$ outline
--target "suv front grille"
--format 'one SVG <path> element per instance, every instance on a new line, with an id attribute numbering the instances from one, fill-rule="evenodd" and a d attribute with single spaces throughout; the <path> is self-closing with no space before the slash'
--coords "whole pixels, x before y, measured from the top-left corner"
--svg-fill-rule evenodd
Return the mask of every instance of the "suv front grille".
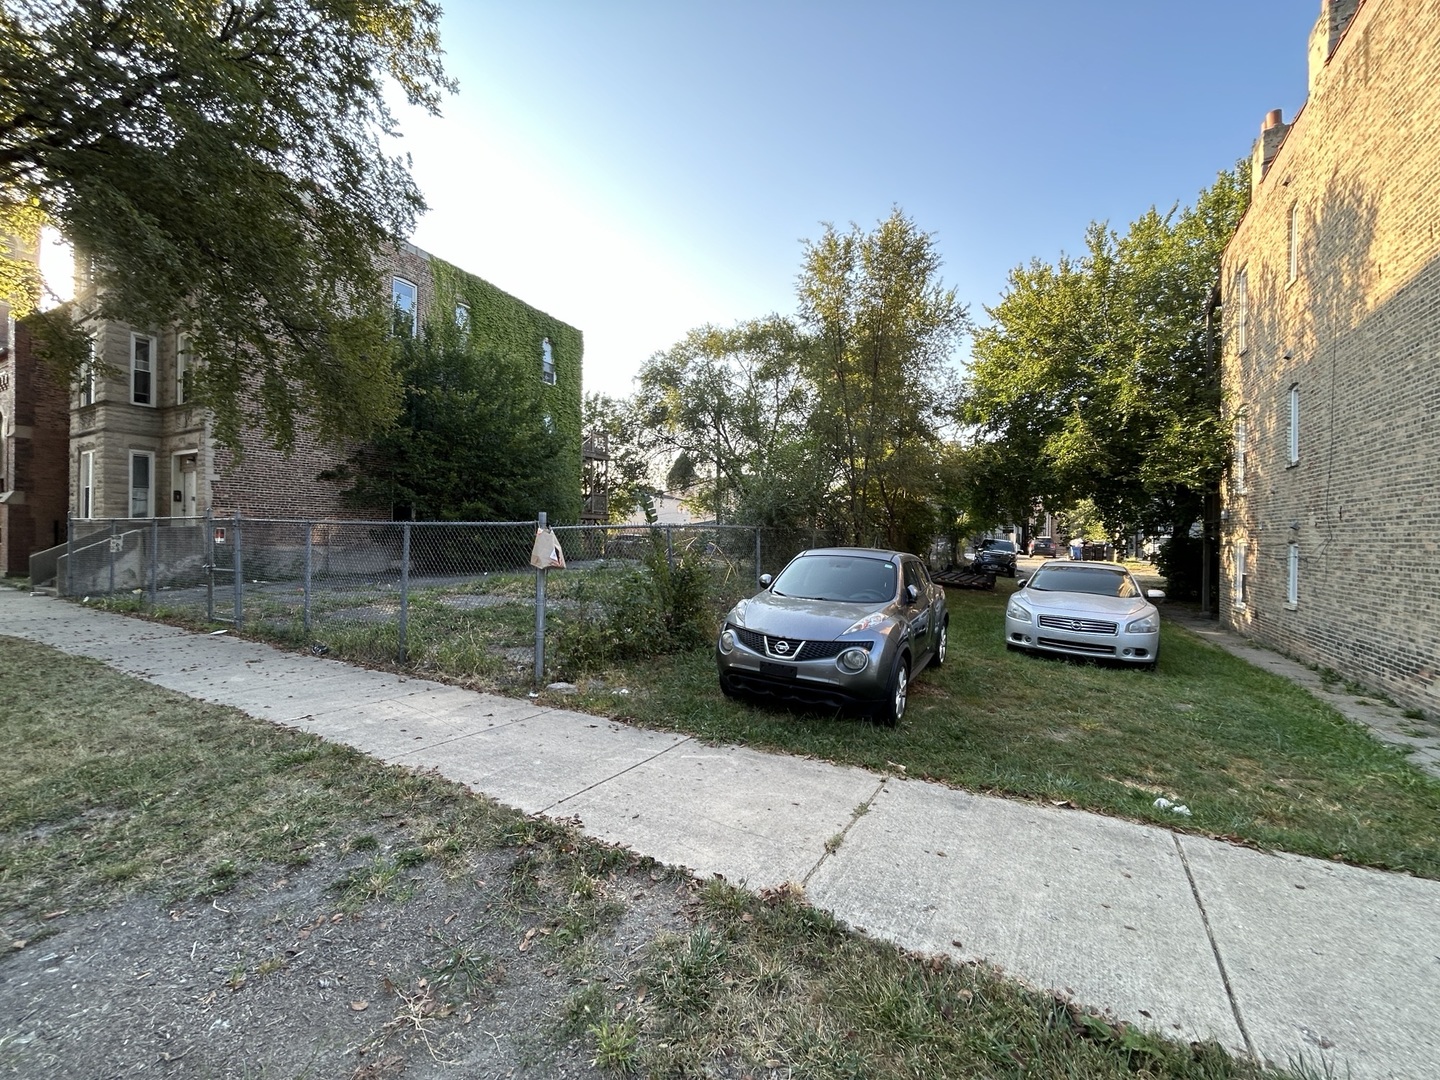
<path id="1" fill-rule="evenodd" d="M 772 659 L 787 661 L 805 661 L 832 658 L 852 645 L 868 648 L 870 643 L 862 642 L 805 640 L 767 636 L 752 630 L 731 626 L 737 637 L 746 648 Z"/>

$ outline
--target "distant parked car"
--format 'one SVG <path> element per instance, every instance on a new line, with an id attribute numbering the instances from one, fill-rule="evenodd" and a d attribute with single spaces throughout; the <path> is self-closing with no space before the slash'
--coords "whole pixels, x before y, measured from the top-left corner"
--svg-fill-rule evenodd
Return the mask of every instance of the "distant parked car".
<path id="1" fill-rule="evenodd" d="M 1007 648 L 1109 659 L 1153 668 L 1159 659 L 1159 611 L 1151 601 L 1165 599 L 1161 590 L 1144 591 L 1128 569 L 1115 563 L 1083 562 L 1045 563 L 1031 578 L 1022 580 L 1006 606 L 1005 637 Z"/>
<path id="2" fill-rule="evenodd" d="M 1030 554 L 1034 557 L 1054 557 L 1057 553 L 1057 546 L 1053 537 L 1041 536 L 1033 539 L 1030 546 Z"/>
<path id="3" fill-rule="evenodd" d="M 974 553 L 973 568 L 984 572 L 1003 573 L 1013 578 L 1016 573 L 1017 545 L 1012 541 L 994 538 L 987 538 L 981 541 Z"/>
<path id="4" fill-rule="evenodd" d="M 928 665 L 940 666 L 945 660 L 948 638 L 948 616 L 944 588 L 934 583 L 922 561 L 912 554 L 883 549 L 831 548 L 801 552 L 772 581 L 768 574 L 760 579 L 765 588 L 753 597 L 739 602 L 727 615 L 715 647 L 719 684 L 726 696 L 758 696 L 838 707 L 860 705 L 886 726 L 896 726 L 906 710 L 909 679 Z"/>

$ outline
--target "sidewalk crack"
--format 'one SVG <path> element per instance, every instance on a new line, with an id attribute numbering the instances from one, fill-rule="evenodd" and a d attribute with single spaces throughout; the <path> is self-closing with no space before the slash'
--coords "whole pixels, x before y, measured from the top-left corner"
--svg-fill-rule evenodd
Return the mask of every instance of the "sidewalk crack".
<path id="1" fill-rule="evenodd" d="M 1262 1064 L 1244 1020 L 1203 900 L 1182 843 L 1180 834 L 1172 832 L 1172 838 L 1189 883 L 1190 889 L 1198 910 L 1236 1023 L 1245 1045 L 1248 1056 L 1257 1064 Z"/>
<path id="2" fill-rule="evenodd" d="M 833 845 L 827 840 L 819 858 L 802 879 L 800 887 L 805 888 L 826 860 L 830 859 L 843 843 L 854 824 L 869 811 L 874 801 L 883 789 L 889 778 L 888 776 L 882 779 L 872 794 L 856 807 L 851 813 L 850 819 L 838 835 L 837 842 Z"/>
<path id="3" fill-rule="evenodd" d="M 654 761 L 678 747 L 695 741 L 693 737 L 685 737 L 615 773 L 600 779 L 576 791 L 570 793 L 538 811 L 537 814 L 547 814 L 564 805 L 565 803 L 616 779 L 635 769 Z"/>

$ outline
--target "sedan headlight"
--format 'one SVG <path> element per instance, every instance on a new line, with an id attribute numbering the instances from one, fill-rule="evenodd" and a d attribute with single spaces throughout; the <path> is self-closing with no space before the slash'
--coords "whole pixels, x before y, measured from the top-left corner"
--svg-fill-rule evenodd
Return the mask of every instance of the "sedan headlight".
<path id="1" fill-rule="evenodd" d="M 882 627 L 888 625 L 890 621 L 889 617 L 879 612 L 875 612 L 861 619 L 845 630 L 843 634 L 848 634 Z"/>
<path id="2" fill-rule="evenodd" d="M 1126 633 L 1145 634 L 1156 632 L 1159 628 L 1159 619 L 1158 612 L 1153 612 L 1141 618 L 1128 623 L 1126 627 Z"/>
<path id="3" fill-rule="evenodd" d="M 1007 618 L 1022 622 L 1032 622 L 1032 615 L 1031 610 L 1017 599 L 1012 598 L 1007 605 L 1006 614 Z"/>
<path id="4" fill-rule="evenodd" d="M 868 650 L 858 647 L 852 647 L 841 653 L 837 658 L 837 664 L 843 671 L 853 674 L 863 671 L 869 662 L 870 654 Z"/>

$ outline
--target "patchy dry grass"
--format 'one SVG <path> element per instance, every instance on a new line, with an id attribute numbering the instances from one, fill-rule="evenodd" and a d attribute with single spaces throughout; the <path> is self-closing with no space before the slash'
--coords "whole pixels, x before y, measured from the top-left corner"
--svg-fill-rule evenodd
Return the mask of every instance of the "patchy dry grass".
<path id="1" fill-rule="evenodd" d="M 0 732 L 10 752 L 0 758 L 0 922 L 11 941 L 7 963 L 85 911 L 84 925 L 104 922 L 106 909 L 143 896 L 162 904 L 152 955 L 127 961 L 131 973 L 169 953 L 173 920 L 188 920 L 180 964 L 200 946 L 200 911 L 253 884 L 344 861 L 321 916 L 278 913 L 253 928 L 253 952 L 219 968 L 201 963 L 212 990 L 197 985 L 192 1010 L 243 1009 L 244 1024 L 295 1044 L 278 1050 L 288 1062 L 348 1060 L 356 1075 L 445 1075 L 457 1060 L 483 1060 L 493 1040 L 497 1060 L 540 1070 L 559 1040 L 602 1074 L 852 1077 L 966 1076 L 1205 1080 L 1270 1076 L 1212 1046 L 1183 1046 L 1111 1023 L 1076 1006 L 1007 981 L 988 968 L 908 955 L 849 931 L 789 889 L 754 896 L 718 881 L 699 883 L 555 825 L 507 811 L 433 775 L 405 771 L 229 710 L 196 702 L 43 647 L 0 637 L 0 668 L 7 673 Z M 369 1007 L 347 988 L 331 1027 L 301 1028 L 294 1013 L 317 990 L 300 971 L 316 941 L 326 938 L 325 978 L 360 987 L 388 958 L 337 943 L 367 926 L 394 949 L 403 943 L 427 958 L 419 968 L 384 978 L 388 991 L 367 1036 L 355 1041 L 354 1011 Z M 76 1063 L 110 1062 L 124 1040 L 101 1019 L 57 1042 Z M 445 906 L 402 938 L 382 933 L 437 897 Z M 217 937 L 232 949 L 241 929 L 227 921 Z M 341 1057 L 324 1057 L 328 1038 L 349 1040 Z M 522 989 L 520 958 L 535 958 Z"/>

